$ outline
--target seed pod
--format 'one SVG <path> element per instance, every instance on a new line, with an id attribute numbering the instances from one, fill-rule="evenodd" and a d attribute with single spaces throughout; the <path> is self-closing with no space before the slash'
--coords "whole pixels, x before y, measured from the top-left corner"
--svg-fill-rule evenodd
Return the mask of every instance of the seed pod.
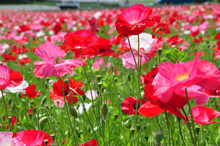
<path id="1" fill-rule="evenodd" d="M 72 106 L 70 105 L 69 107 L 69 111 L 72 116 L 76 119 L 78 116 L 76 109 Z"/>
<path id="2" fill-rule="evenodd" d="M 40 104 L 41 106 L 44 105 L 45 101 L 46 103 L 47 97 L 46 95 L 45 97 L 43 97 Z"/>
<path id="3" fill-rule="evenodd" d="M 103 76 L 100 75 L 95 76 L 97 77 L 98 82 L 102 81 L 101 80 L 101 77 Z"/>
<path id="4" fill-rule="evenodd" d="M 195 128 L 197 135 L 199 134 L 200 130 L 200 126 L 195 126 Z"/>
<path id="5" fill-rule="evenodd" d="M 102 107 L 102 115 L 104 120 L 106 120 L 108 112 L 108 108 L 106 104 L 105 103 Z"/>
<path id="6" fill-rule="evenodd" d="M 48 145 L 48 139 L 45 139 L 44 141 L 45 145 Z"/>
<path id="7" fill-rule="evenodd" d="M 147 142 L 148 142 L 149 136 L 148 135 L 144 135 L 146 136 L 144 137 L 146 141 Z"/>
<path id="8" fill-rule="evenodd" d="M 134 135 L 135 130 L 136 129 L 132 127 L 131 129 L 130 127 L 130 135 Z"/>
<path id="9" fill-rule="evenodd" d="M 163 133 L 160 131 L 155 131 L 153 134 L 153 136 L 156 141 L 156 145 L 159 145 L 161 142 L 163 137 Z"/>
<path id="10" fill-rule="evenodd" d="M 53 140 L 54 142 L 55 140 L 55 134 L 50 134 L 50 135 Z"/>
<path id="11" fill-rule="evenodd" d="M 139 131 L 141 127 L 140 124 L 136 124 L 136 128 L 138 132 Z"/>
<path id="12" fill-rule="evenodd" d="M 47 117 L 43 117 L 39 120 L 39 124 L 42 124 L 46 122 L 48 118 Z"/>
<path id="13" fill-rule="evenodd" d="M 12 102 L 11 109 L 11 111 L 14 111 L 16 107 L 14 102 Z"/>

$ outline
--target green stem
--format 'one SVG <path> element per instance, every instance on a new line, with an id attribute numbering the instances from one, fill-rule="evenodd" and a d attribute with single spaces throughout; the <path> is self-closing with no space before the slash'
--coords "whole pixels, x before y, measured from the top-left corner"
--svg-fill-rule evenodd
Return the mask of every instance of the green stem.
<path id="1" fill-rule="evenodd" d="M 192 121 L 192 128 L 194 136 L 195 140 L 194 138 L 195 142 L 194 140 L 195 144 L 195 146 L 197 142 L 196 143 L 197 140 L 196 135 L 194 123 L 193 117 L 190 104 L 189 101 L 188 95 L 187 88 L 185 88 L 185 92 L 187 100 L 188 106 L 190 113 Z"/>
<path id="2" fill-rule="evenodd" d="M 97 137 L 92 124 L 90 120 L 86 111 L 86 110 L 83 99 L 82 98 L 75 90 L 70 87 L 69 88 L 69 89 L 75 92 L 78 96 L 82 103 L 84 112 L 89 122 L 92 129 L 94 135 L 97 141 L 98 141 L 98 137 Z"/>
<path id="3" fill-rule="evenodd" d="M 165 115 L 168 129 L 169 142 L 169 146 L 171 146 L 171 142 L 170 131 L 169 121 L 168 116 L 166 110 L 164 110 Z"/>
<path id="4" fill-rule="evenodd" d="M 185 111 L 184 108 L 182 110 L 186 117 L 187 121 L 187 125 L 189 129 L 192 143 L 194 144 L 194 140 L 193 135 L 191 129 L 191 127 L 189 121 L 188 116 Z"/>
<path id="5" fill-rule="evenodd" d="M 185 142 L 183 138 L 181 127 L 181 122 L 180 124 L 181 119 L 178 119 L 179 126 L 179 130 L 181 138 L 183 142 L 184 146 L 186 146 Z"/>
<path id="6" fill-rule="evenodd" d="M 61 84 L 62 92 L 63 92 L 64 101 L 65 101 L 66 105 L 64 105 L 66 110 L 66 113 L 67 113 L 67 118 L 68 118 L 69 124 L 70 125 L 71 131 L 74 137 L 74 131 L 73 131 L 73 128 L 71 123 L 70 117 L 68 109 L 69 108 L 69 103 L 66 101 L 66 98 L 65 98 L 65 92 L 62 84 L 61 77 L 59 77 L 60 83 Z M 67 106 L 66 106 L 67 105 Z"/>
<path id="7" fill-rule="evenodd" d="M 4 95 L 3 94 L 3 90 L 1 89 L 2 96 L 5 110 L 7 119 L 8 120 L 9 130 L 10 132 L 11 128 L 11 124 L 9 120 L 8 112 L 7 111 L 7 107 L 5 101 Z M 2 126 L 4 126 L 3 124 Z"/>

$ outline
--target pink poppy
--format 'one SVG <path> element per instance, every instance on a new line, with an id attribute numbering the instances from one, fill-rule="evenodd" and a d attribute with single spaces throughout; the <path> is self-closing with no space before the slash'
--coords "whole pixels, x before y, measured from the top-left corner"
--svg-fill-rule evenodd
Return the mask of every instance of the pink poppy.
<path id="1" fill-rule="evenodd" d="M 136 67 L 135 62 L 133 56 L 131 52 L 126 52 L 128 53 L 123 54 L 121 57 L 123 61 L 123 65 L 127 68 L 131 68 L 137 70 Z M 147 60 L 146 61 L 145 57 L 140 56 L 139 59 L 140 62 L 141 60 L 141 65 L 143 65 Z M 137 65 L 138 63 L 138 55 L 136 54 L 134 54 Z"/>
<path id="2" fill-rule="evenodd" d="M 46 146 L 44 142 L 44 140 L 48 140 L 48 142 L 47 146 L 50 146 L 53 141 L 53 140 L 50 135 L 43 131 L 31 129 L 30 130 L 26 130 L 18 132 L 14 137 L 17 138 L 19 138 L 21 141 L 22 142 L 27 146 L 34 146 L 38 145 L 42 146 Z"/>
<path id="3" fill-rule="evenodd" d="M 45 43 L 41 45 L 35 50 L 36 55 L 45 61 L 34 61 L 35 66 L 34 73 L 35 76 L 41 78 L 48 77 L 51 75 L 57 77 L 61 77 L 70 72 L 77 67 L 81 66 L 81 65 L 85 64 L 82 60 L 78 59 L 71 59 L 63 60 L 63 58 L 65 55 L 65 51 L 64 51 L 59 47 L 51 43 Z"/>
<path id="4" fill-rule="evenodd" d="M 104 59 L 100 58 L 97 60 L 95 60 L 95 61 L 92 66 L 92 67 L 96 69 L 100 69 L 102 64 L 104 63 Z M 109 62 L 108 62 L 102 66 L 107 67 L 109 66 Z"/>
<path id="5" fill-rule="evenodd" d="M 157 47 L 157 46 L 159 42 L 160 41 L 156 38 L 152 38 L 154 37 L 150 34 L 146 33 L 143 33 L 139 34 L 139 39 L 140 55 L 144 57 L 145 57 L 145 58 L 148 62 L 151 58 L 151 57 L 156 55 L 156 52 L 158 48 Z M 129 45 L 128 39 L 122 44 L 122 48 L 123 47 L 127 49 L 130 50 L 130 46 L 131 45 L 131 48 L 136 52 L 138 52 L 138 36 L 136 35 L 134 35 L 129 37 L 130 43 L 130 45 Z"/>
<path id="6" fill-rule="evenodd" d="M 194 106 L 196 107 L 192 107 L 191 109 L 193 117 L 194 122 L 198 124 L 203 125 L 214 123 L 216 123 L 216 121 L 212 121 L 214 118 L 219 117 L 220 117 L 220 112 L 216 111 L 215 111 L 211 108 L 209 108 L 205 106 Z"/>
<path id="7" fill-rule="evenodd" d="M 3 146 L 24 146 L 26 145 L 22 142 L 21 141 L 19 138 L 13 138 L 13 132 L 0 132 L 0 145 Z"/>
<path id="8" fill-rule="evenodd" d="M 181 63 L 179 64 L 175 64 L 168 62 L 164 62 L 158 65 L 158 72 L 159 72 L 154 79 L 152 85 L 154 85 L 155 92 L 153 96 L 157 96 L 160 101 L 166 103 L 170 101 L 174 93 L 183 97 L 186 97 L 185 92 L 185 88 L 187 88 L 188 94 L 189 97 L 193 97 L 194 100 L 197 105 L 203 105 L 208 102 L 209 98 L 207 94 L 204 93 L 205 90 L 212 90 L 216 89 L 219 85 L 220 81 L 220 74 L 218 69 L 211 63 L 207 61 L 198 59 L 198 55 L 197 57 L 196 55 L 195 60 Z"/>
<path id="9" fill-rule="evenodd" d="M 0 89 L 5 89 L 7 87 L 11 87 L 11 86 L 15 87 L 21 84 L 23 80 L 23 78 L 20 73 L 16 71 L 11 70 L 10 71 L 8 67 L 4 65 L 0 65 Z"/>
<path id="10" fill-rule="evenodd" d="M 116 28 L 119 34 L 124 35 L 137 35 L 144 31 L 145 28 L 148 27 L 152 27 L 155 23 L 155 21 L 151 18 L 148 16 L 152 13 L 152 9 L 148 7 L 146 7 L 142 4 L 136 4 L 126 9 L 119 15 L 118 16 L 116 22 L 115 21 Z"/>

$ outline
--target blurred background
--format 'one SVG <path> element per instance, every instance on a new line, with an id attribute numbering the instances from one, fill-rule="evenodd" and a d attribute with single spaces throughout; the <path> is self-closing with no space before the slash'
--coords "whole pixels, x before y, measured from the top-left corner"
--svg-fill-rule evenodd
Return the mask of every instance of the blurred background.
<path id="1" fill-rule="evenodd" d="M 194 3 L 215 2 L 220 2 L 220 0 L 0 0 L 0 9 L 13 9 L 34 10 L 50 10 L 71 9 L 95 9 L 100 8 L 98 9 L 107 8 L 111 8 L 128 7 L 134 4 L 142 3 L 143 4 L 147 6 L 161 6 L 165 4 L 189 4 Z"/>

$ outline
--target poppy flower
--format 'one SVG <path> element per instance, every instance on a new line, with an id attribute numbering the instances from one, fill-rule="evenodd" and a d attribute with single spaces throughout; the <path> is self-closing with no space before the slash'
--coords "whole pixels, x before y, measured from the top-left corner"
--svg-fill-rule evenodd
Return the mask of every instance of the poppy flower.
<path id="1" fill-rule="evenodd" d="M 11 70 L 10 71 L 8 67 L 4 65 L 0 65 L 0 89 L 5 89 L 7 87 L 17 86 L 21 84 L 23 80 L 23 78 L 20 73 L 16 71 Z"/>
<path id="2" fill-rule="evenodd" d="M 35 50 L 36 55 L 45 61 L 34 61 L 35 66 L 34 73 L 35 76 L 41 78 L 48 77 L 51 75 L 57 77 L 61 77 L 70 72 L 77 67 L 78 67 L 84 64 L 82 60 L 78 59 L 71 59 L 63 60 L 63 58 L 65 55 L 65 51 L 64 51 L 59 47 L 51 43 L 45 43 L 41 45 Z"/>
<path id="3" fill-rule="evenodd" d="M 194 37 L 198 35 L 200 33 L 199 26 L 193 26 L 189 28 L 191 29 L 190 30 L 191 34 L 190 35 Z"/>
<path id="4" fill-rule="evenodd" d="M 187 88 L 188 96 L 193 98 L 194 99 L 196 104 L 199 105 L 204 105 L 207 101 L 208 103 L 209 97 L 203 92 L 206 90 L 212 90 L 216 89 L 219 85 L 220 81 L 220 73 L 218 69 L 211 63 L 207 61 L 198 59 L 197 55 L 193 61 L 184 62 L 179 64 L 175 64 L 168 62 L 164 62 L 158 65 L 158 72 L 159 72 L 154 79 L 152 85 L 154 85 L 155 92 L 153 96 L 157 96 L 160 101 L 164 103 L 166 103 L 170 101 L 174 93 L 183 97 L 186 97 L 185 90 L 185 88 Z"/>
<path id="5" fill-rule="evenodd" d="M 140 49 L 140 55 L 146 59 L 148 62 L 151 58 L 151 57 L 156 55 L 156 52 L 158 48 L 157 47 L 157 46 L 159 42 L 160 41 L 156 38 L 152 38 L 154 37 L 150 34 L 146 33 L 141 33 L 140 35 L 139 33 L 139 47 L 141 48 L 138 48 L 138 36 L 136 35 L 130 36 L 129 38 L 130 42 L 130 45 L 129 45 L 128 39 L 122 44 L 122 48 L 123 47 L 129 50 L 130 50 L 130 46 L 131 45 L 131 49 L 135 51 L 137 53 L 138 53 L 138 49 Z"/>
<path id="6" fill-rule="evenodd" d="M 21 141 L 19 138 L 13 138 L 13 132 L 0 132 L 0 145 L 3 146 L 24 146 L 26 145 L 22 142 Z"/>
<path id="7" fill-rule="evenodd" d="M 67 51 L 71 50 L 76 53 L 76 56 L 80 56 L 82 52 L 82 55 L 96 54 L 97 52 L 97 45 L 99 41 L 99 39 L 97 35 L 96 35 L 92 32 L 88 30 L 78 30 L 80 31 L 76 31 L 73 33 L 69 33 L 64 36 L 65 40 L 63 44 L 65 48 L 65 52 L 69 52 Z"/>
<path id="8" fill-rule="evenodd" d="M 145 85 L 152 81 L 153 81 L 153 80 L 157 74 L 158 73 L 158 69 L 159 68 L 155 67 L 154 68 L 153 67 L 149 73 L 146 74 L 148 75 L 143 75 L 141 76 L 141 80 L 142 84 L 146 84 Z"/>
<path id="9" fill-rule="evenodd" d="M 137 111 L 138 110 L 140 106 L 146 103 L 147 101 L 142 98 L 141 99 L 141 104 L 140 102 L 140 98 L 138 102 L 138 107 L 135 106 L 137 106 L 137 99 L 134 97 L 128 97 L 124 100 L 123 100 L 121 104 L 122 112 L 129 115 L 135 115 L 136 113 L 136 109 L 137 107 Z M 139 112 L 137 112 L 137 115 L 139 115 Z"/>
<path id="10" fill-rule="evenodd" d="M 10 116 L 11 118 L 11 123 L 12 127 L 15 127 L 13 126 L 19 122 L 19 119 L 15 116 Z M 10 129 L 9 128 L 8 122 L 7 122 L 4 124 L 6 127 L 6 129 Z M 4 121 L 7 121 L 9 119 L 6 117 Z M 3 128 L 1 125 L 0 127 Z"/>
<path id="11" fill-rule="evenodd" d="M 191 109 L 194 122 L 201 125 L 205 125 L 213 123 L 216 123 L 216 121 L 212 121 L 214 118 L 219 117 L 220 117 L 220 112 L 216 111 L 215 111 L 211 108 L 209 108 L 205 106 L 194 106 L 196 107 L 192 107 Z"/>
<path id="12" fill-rule="evenodd" d="M 170 32 L 168 24 L 164 23 L 158 23 L 152 30 L 153 32 L 158 34 L 158 35 L 162 36 L 163 34 L 162 32 L 166 33 L 165 34 L 169 34 Z"/>
<path id="13" fill-rule="evenodd" d="M 152 9 L 148 7 L 146 7 L 142 4 L 136 4 L 126 9 L 120 14 L 119 14 L 115 23 L 116 27 L 117 30 L 120 35 L 126 35 L 124 36 L 131 35 L 137 35 L 143 32 L 146 27 L 152 27 L 155 23 L 155 21 L 150 17 L 148 16 L 152 13 Z"/>
<path id="14" fill-rule="evenodd" d="M 27 81 L 23 80 L 21 84 L 15 87 L 11 86 L 13 87 L 7 87 L 5 90 L 5 92 L 16 93 L 17 93 L 21 92 L 25 94 L 24 92 L 26 91 L 24 89 L 28 87 L 29 85 Z"/>
<path id="15" fill-rule="evenodd" d="M 85 92 L 80 89 L 79 87 L 83 87 L 83 84 L 82 83 L 78 81 L 74 81 L 73 79 L 68 79 L 69 83 L 69 85 L 66 85 L 64 82 L 65 79 L 61 79 L 62 85 L 64 89 L 66 101 L 70 103 L 71 104 L 75 104 L 78 100 L 78 98 L 73 96 L 76 95 L 77 95 L 74 91 L 70 90 L 70 87 L 76 91 L 79 95 L 84 95 Z M 62 88 L 61 85 L 60 80 L 58 80 L 58 81 L 54 83 L 53 88 L 53 89 L 50 93 L 50 97 L 52 101 L 57 100 L 59 100 L 64 101 Z M 70 93 L 72 96 L 70 97 L 70 101 L 68 101 L 69 99 Z"/>
<path id="16" fill-rule="evenodd" d="M 160 108 L 157 104 L 153 104 L 149 102 L 148 102 L 144 104 L 138 109 L 138 114 L 139 112 L 142 116 L 149 117 L 154 117 L 163 112 L 164 110 Z"/>
<path id="17" fill-rule="evenodd" d="M 97 49 L 98 51 L 93 55 L 98 55 L 100 57 L 104 56 L 108 56 L 114 53 L 115 52 L 111 49 L 112 43 L 111 44 L 110 40 L 103 38 L 99 38 L 99 43 L 98 41 Z"/>
<path id="18" fill-rule="evenodd" d="M 22 98 L 26 96 L 26 97 L 30 98 L 34 98 L 39 96 L 41 93 L 42 92 L 37 92 L 35 91 L 36 87 L 36 85 L 29 85 L 25 90 L 25 94 L 22 93 Z"/>
<path id="19" fill-rule="evenodd" d="M 47 146 L 50 146 L 53 141 L 52 137 L 50 135 L 43 131 L 39 130 L 30 129 L 28 130 L 21 131 L 17 133 L 12 137 L 16 138 L 21 139 L 19 140 L 27 146 L 34 146 L 38 145 L 42 146 L 46 146 L 46 143 L 45 145 L 44 140 L 48 140 L 48 142 Z"/>
<path id="20" fill-rule="evenodd" d="M 85 144 L 79 145 L 82 146 L 98 146 L 97 143 L 96 139 L 91 139 L 93 140 L 83 143 Z"/>
<path id="21" fill-rule="evenodd" d="M 2 54 L 3 59 L 4 58 L 3 62 L 10 61 L 16 61 L 17 57 L 12 55 L 12 53 L 7 54 L 3 53 L 5 54 Z"/>
<path id="22" fill-rule="evenodd" d="M 138 66 L 138 56 L 135 52 L 135 55 L 134 53 L 135 61 L 132 54 L 132 52 L 126 52 L 125 54 L 121 55 L 121 56 L 123 63 L 124 67 L 129 68 L 131 68 L 137 70 L 136 68 L 135 59 Z M 139 61 L 139 64 L 142 65 L 147 61 L 145 58 L 145 57 L 140 56 L 139 59 L 140 63 Z"/>

